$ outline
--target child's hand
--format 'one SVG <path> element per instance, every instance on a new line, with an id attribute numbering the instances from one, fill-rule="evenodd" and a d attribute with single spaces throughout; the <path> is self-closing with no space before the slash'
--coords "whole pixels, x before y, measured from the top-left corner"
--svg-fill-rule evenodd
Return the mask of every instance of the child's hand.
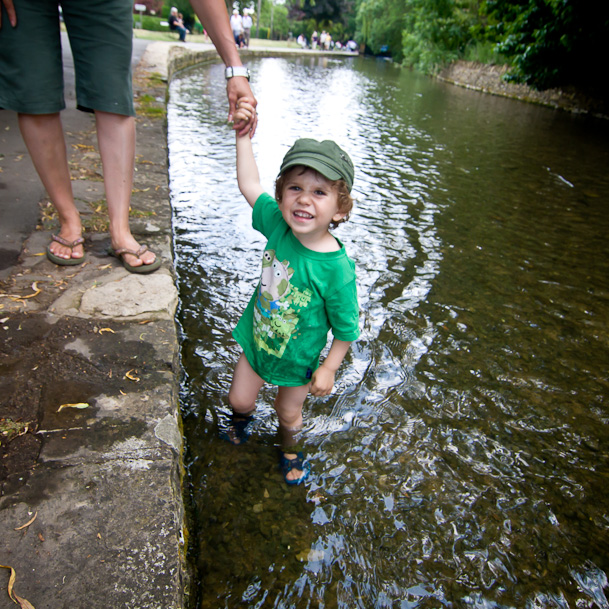
<path id="1" fill-rule="evenodd" d="M 312 376 L 310 391 L 311 394 L 316 397 L 322 397 L 330 394 L 334 386 L 335 376 L 335 372 L 321 364 L 315 371 Z"/>
<path id="2" fill-rule="evenodd" d="M 233 115 L 234 124 L 233 128 L 239 136 L 244 135 L 249 131 L 244 129 L 249 125 L 253 124 L 256 114 L 255 108 L 247 98 L 240 98 L 236 104 L 236 109 Z"/>

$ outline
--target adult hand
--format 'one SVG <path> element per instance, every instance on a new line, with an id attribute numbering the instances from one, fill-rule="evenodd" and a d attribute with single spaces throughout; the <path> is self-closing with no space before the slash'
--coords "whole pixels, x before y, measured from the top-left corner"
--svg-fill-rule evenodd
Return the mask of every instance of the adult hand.
<path id="1" fill-rule="evenodd" d="M 238 133 L 241 136 L 249 132 L 250 138 L 254 135 L 258 120 L 256 110 L 257 102 L 252 92 L 247 78 L 242 76 L 235 76 L 227 80 L 227 93 L 229 104 L 229 112 L 228 121 L 231 122 L 235 113 L 237 101 L 243 98 L 250 104 L 253 109 L 249 121 L 237 121 L 233 127 Z"/>
<path id="2" fill-rule="evenodd" d="M 16 12 L 14 7 L 13 0 L 1 0 L 1 2 L 4 6 L 7 12 L 11 26 L 14 27 L 16 26 L 17 22 Z M 0 29 L 2 26 L 2 10 L 0 5 Z"/>

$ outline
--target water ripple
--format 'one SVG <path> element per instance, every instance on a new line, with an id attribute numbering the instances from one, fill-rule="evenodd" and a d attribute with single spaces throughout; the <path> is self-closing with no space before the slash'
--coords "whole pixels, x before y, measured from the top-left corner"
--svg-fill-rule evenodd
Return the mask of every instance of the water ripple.
<path id="1" fill-rule="evenodd" d="M 187 470 L 196 520 L 191 550 L 199 573 L 199 607 L 470 607 L 475 608 L 606 607 L 609 532 L 608 497 L 609 291 L 608 130 L 600 124 L 443 85 L 382 62 L 311 57 L 250 61 L 261 119 L 254 143 L 263 185 L 271 191 L 282 157 L 297 137 L 333 138 L 352 155 L 356 168 L 355 207 L 350 221 L 336 230 L 357 266 L 362 336 L 349 352 L 332 396 L 307 402 L 303 437 L 313 472 L 307 488 L 286 489 L 276 465 L 277 430 L 272 388 L 263 388 L 249 442 L 237 448 L 220 439 L 228 418 L 226 395 L 238 350 L 229 335 L 257 282 L 263 238 L 251 228 L 251 212 L 236 188 L 233 135 L 225 125 L 225 95 L 221 64 L 201 69 L 172 81 L 167 123 L 184 375 L 181 396 L 187 442 Z"/>

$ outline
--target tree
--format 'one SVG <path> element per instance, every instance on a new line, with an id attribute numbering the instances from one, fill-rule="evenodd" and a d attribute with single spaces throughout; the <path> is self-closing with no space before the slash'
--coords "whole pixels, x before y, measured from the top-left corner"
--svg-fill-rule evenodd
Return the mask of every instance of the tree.
<path id="1" fill-rule="evenodd" d="M 342 23 L 344 27 L 352 14 L 353 15 L 355 7 L 353 0 L 294 0 L 289 5 L 289 18 L 298 21 L 314 19 L 317 24 L 324 25 L 328 25 L 333 22 L 338 23 Z"/>
<path id="2" fill-rule="evenodd" d="M 399 61 L 403 60 L 402 41 L 402 34 L 405 18 L 405 0 L 362 0 L 358 7 L 356 19 L 357 29 L 357 39 L 368 47 L 375 54 L 379 54 L 386 46 L 394 60 Z"/>
<path id="3" fill-rule="evenodd" d="M 481 9 L 489 19 L 489 28 L 496 40 L 499 51 L 512 59 L 513 67 L 510 73 L 510 78 L 536 87 L 540 89 L 568 85 L 589 88 L 594 83 L 607 90 L 606 78 L 599 78 L 597 65 L 606 65 L 607 54 L 607 38 L 609 34 L 609 10 L 606 2 L 594 3 L 577 0 L 487 0 Z"/>
<path id="4" fill-rule="evenodd" d="M 365 43 L 375 54 L 386 47 L 394 60 L 428 73 L 435 71 L 442 64 L 457 58 L 464 49 L 468 39 L 468 32 L 472 19 L 471 10 L 464 10 L 470 3 L 461 6 L 454 0 L 362 0 L 358 8 L 357 21 L 360 41 Z"/>
<path id="5" fill-rule="evenodd" d="M 407 4 L 402 39 L 404 59 L 403 63 L 426 73 L 434 73 L 444 64 L 458 59 L 464 51 L 468 40 L 468 34 L 471 24 L 471 14 L 458 5 L 455 0 L 407 0 Z"/>
<path id="6" fill-rule="evenodd" d="M 276 4 L 267 0 L 268 1 L 262 3 L 260 19 L 260 25 L 265 28 L 269 28 L 270 37 L 274 39 L 286 39 L 290 31 L 290 25 L 288 21 L 288 8 L 282 4 Z"/>

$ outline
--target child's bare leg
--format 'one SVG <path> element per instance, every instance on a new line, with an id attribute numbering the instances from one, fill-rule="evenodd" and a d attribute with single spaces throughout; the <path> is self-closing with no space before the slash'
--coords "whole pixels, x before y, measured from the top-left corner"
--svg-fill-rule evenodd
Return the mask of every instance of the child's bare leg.
<path id="1" fill-rule="evenodd" d="M 297 387 L 279 387 L 275 403 L 275 407 L 279 420 L 279 431 L 282 443 L 281 449 L 286 460 L 297 459 L 299 450 L 297 444 L 296 436 L 302 428 L 303 419 L 302 416 L 302 408 L 308 393 L 309 384 Z M 305 476 L 304 470 L 297 468 L 293 468 L 285 474 L 286 481 L 296 481 Z"/>
<path id="2" fill-rule="evenodd" d="M 246 416 L 250 415 L 256 409 L 256 401 L 258 394 L 264 383 L 263 379 L 254 371 L 244 354 L 241 354 L 234 371 L 230 390 L 228 396 L 229 402 L 234 412 Z"/>
<path id="3" fill-rule="evenodd" d="M 248 436 L 247 429 L 249 423 L 255 410 L 255 403 L 259 392 L 264 382 L 255 372 L 251 367 L 244 354 L 241 355 L 235 368 L 232 382 L 228 397 L 233 412 L 231 418 L 227 435 L 227 439 L 233 444 L 238 445 L 246 441 Z"/>

